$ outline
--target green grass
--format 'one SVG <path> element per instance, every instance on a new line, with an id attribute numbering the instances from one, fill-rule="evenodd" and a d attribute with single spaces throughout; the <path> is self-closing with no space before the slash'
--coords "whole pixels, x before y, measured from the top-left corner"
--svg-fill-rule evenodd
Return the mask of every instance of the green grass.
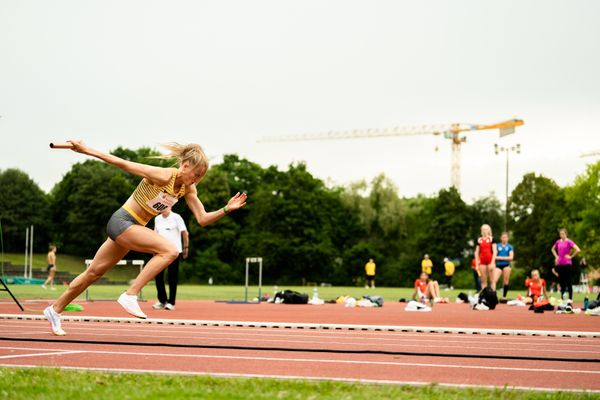
<path id="1" fill-rule="evenodd" d="M 223 378 L 204 376 L 170 376 L 151 374 L 107 373 L 100 372 L 74 371 L 46 368 L 24 369 L 14 368 L 0 368 L 0 381 L 5 383 L 0 387 L 0 397 L 14 400 L 25 399 L 44 399 L 63 398 L 92 400 L 97 399 L 225 399 L 284 399 L 288 400 L 301 399 L 324 399 L 341 400 L 352 399 L 465 400 L 588 400 L 600 398 L 597 394 L 561 392 L 540 392 L 503 389 L 491 390 L 475 388 L 471 389 L 447 388 L 435 385 L 421 386 L 406 386 L 346 383 L 326 381 L 294 381 L 269 379 Z"/>

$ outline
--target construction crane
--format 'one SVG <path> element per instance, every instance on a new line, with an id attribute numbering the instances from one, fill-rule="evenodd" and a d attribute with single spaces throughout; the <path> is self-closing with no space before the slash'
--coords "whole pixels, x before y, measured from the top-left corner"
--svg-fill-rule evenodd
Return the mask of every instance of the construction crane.
<path id="1" fill-rule="evenodd" d="M 493 124 L 474 124 L 460 123 L 398 127 L 383 129 L 374 129 L 343 131 L 335 131 L 313 134 L 307 134 L 273 137 L 269 137 L 259 140 L 259 142 L 279 142 L 302 141 L 346 139 L 405 136 L 430 135 L 442 136 L 445 138 L 451 140 L 451 183 L 456 189 L 460 191 L 460 153 L 461 145 L 466 143 L 466 136 L 462 133 L 470 131 L 476 131 L 498 129 L 501 137 L 511 134 L 515 132 L 515 127 L 523 125 L 524 121 L 520 119 L 513 119 Z"/>
<path id="2" fill-rule="evenodd" d="M 583 153 L 579 156 L 581 157 L 585 157 L 600 156 L 600 148 L 599 150 L 591 151 L 592 152 Z"/>

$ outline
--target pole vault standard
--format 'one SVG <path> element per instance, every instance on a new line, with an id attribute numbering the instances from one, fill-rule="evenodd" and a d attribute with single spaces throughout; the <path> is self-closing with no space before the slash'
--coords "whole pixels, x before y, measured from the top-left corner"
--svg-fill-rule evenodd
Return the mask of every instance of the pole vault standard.
<path id="1" fill-rule="evenodd" d="M 249 267 L 251 263 L 258 263 L 259 267 L 258 295 L 258 302 L 261 303 L 262 291 L 262 257 L 247 257 L 245 265 L 245 302 L 248 303 L 249 277 Z"/>

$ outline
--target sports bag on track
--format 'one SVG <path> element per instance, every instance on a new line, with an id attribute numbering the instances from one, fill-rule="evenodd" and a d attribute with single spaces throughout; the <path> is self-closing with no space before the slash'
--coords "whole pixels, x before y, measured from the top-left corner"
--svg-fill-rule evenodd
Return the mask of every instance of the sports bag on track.
<path id="1" fill-rule="evenodd" d="M 309 297 L 308 294 L 300 293 L 295 291 L 289 290 L 285 290 L 276 293 L 275 299 L 280 298 L 284 301 L 281 301 L 286 304 L 308 304 Z"/>
<path id="2" fill-rule="evenodd" d="M 487 286 L 480 292 L 479 297 L 479 302 L 480 304 L 484 304 L 491 310 L 495 309 L 496 305 L 499 303 L 496 291 L 492 290 L 491 287 Z"/>

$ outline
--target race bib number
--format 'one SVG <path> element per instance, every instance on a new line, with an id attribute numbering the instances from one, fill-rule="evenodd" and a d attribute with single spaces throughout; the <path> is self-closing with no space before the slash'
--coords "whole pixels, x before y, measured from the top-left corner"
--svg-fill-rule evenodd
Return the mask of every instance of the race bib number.
<path id="1" fill-rule="evenodd" d="M 147 205 L 154 210 L 159 213 L 171 207 L 177 203 L 178 199 L 169 195 L 165 193 L 159 193 L 156 197 L 147 201 L 146 204 Z"/>

